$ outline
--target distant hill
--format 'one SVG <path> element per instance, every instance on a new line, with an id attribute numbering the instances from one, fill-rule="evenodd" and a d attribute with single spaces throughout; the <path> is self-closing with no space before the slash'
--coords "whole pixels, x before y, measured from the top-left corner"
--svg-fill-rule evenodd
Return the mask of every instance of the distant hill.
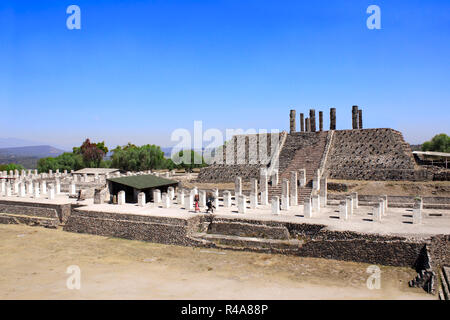
<path id="1" fill-rule="evenodd" d="M 30 146 L 20 147 L 4 148 L 0 148 L 0 164 L 16 163 L 21 165 L 28 169 L 32 169 L 37 167 L 37 163 L 40 158 L 51 157 L 56 157 L 64 152 L 63 150 L 55 148 L 51 146 L 47 145 L 42 145 L 38 146 Z"/>

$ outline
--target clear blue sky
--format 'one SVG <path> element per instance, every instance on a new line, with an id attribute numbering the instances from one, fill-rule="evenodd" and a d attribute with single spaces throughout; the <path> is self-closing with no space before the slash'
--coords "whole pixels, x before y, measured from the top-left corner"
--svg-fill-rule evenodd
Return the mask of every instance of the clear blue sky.
<path id="1" fill-rule="evenodd" d="M 337 107 L 338 129 L 351 128 L 351 106 L 356 104 L 364 109 L 364 127 L 389 127 L 402 131 L 408 142 L 417 143 L 430 139 L 435 133 L 450 132 L 450 1 L 346 1 L 342 0 L 324 1 L 180 1 L 162 0 L 158 1 L 70 0 L 39 1 L 1 0 L 0 5 L 0 136 L 34 140 L 67 147 L 80 144 L 87 136 L 95 141 L 104 139 L 110 147 L 130 141 L 138 144 L 153 143 L 168 147 L 171 132 L 178 128 L 192 129 L 194 120 L 203 120 L 203 128 L 258 128 L 289 130 L 289 109 L 306 112 L 311 107 L 325 112 L 325 125 L 328 126 L 329 107 Z M 76 3 L 81 9 L 81 30 L 68 30 L 66 26 L 66 7 Z M 381 9 L 381 30 L 370 30 L 366 27 L 367 7 L 376 3 Z"/>

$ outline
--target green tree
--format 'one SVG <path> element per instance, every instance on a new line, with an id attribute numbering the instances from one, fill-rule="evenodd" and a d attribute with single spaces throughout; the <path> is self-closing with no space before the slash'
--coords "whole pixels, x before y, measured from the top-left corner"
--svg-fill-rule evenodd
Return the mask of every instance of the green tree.
<path id="1" fill-rule="evenodd" d="M 24 167 L 22 165 L 13 163 L 9 163 L 11 164 L 1 164 L 0 167 L 0 171 L 8 171 L 8 173 L 11 169 L 13 171 L 16 170 L 20 170 L 18 171 L 24 170 Z"/>
<path id="2" fill-rule="evenodd" d="M 127 145 L 122 147 L 120 146 L 116 147 L 113 151 L 111 166 L 120 169 L 130 171 L 140 171 L 154 169 L 162 169 L 166 167 L 167 163 L 163 152 L 159 146 L 147 144 L 139 147 L 130 143 Z"/>
<path id="3" fill-rule="evenodd" d="M 39 159 L 38 164 L 38 172 L 47 172 L 50 170 L 56 171 L 58 168 L 60 171 L 69 170 L 67 171 L 74 170 L 78 170 L 84 168 L 83 158 L 80 154 L 70 153 L 64 153 L 59 156 L 55 158 L 51 157 Z"/>
<path id="4" fill-rule="evenodd" d="M 450 153 L 450 137 L 445 134 L 439 134 L 435 136 L 434 136 L 431 141 L 428 141 L 422 144 L 422 151 L 430 151 L 441 152 Z"/>
<path id="5" fill-rule="evenodd" d="M 201 155 L 196 152 L 192 150 L 183 150 L 179 152 L 178 153 L 178 154 L 173 156 L 172 159 L 177 168 L 182 168 L 186 170 L 190 171 L 194 168 L 199 168 L 207 166 L 207 165 L 204 159 Z"/>

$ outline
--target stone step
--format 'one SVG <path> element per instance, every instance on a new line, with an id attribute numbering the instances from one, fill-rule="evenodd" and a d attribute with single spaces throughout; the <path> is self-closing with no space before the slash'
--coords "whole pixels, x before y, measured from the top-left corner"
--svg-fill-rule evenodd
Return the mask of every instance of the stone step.
<path id="1" fill-rule="evenodd" d="M 225 235 L 202 233 L 195 233 L 190 235 L 194 239 L 198 240 L 200 239 L 205 240 L 204 244 L 208 244 L 213 247 L 224 249 L 241 250 L 246 250 L 262 252 L 285 253 L 289 252 L 292 253 L 297 251 L 301 248 L 303 241 L 294 239 L 288 240 L 264 239 L 252 237 L 244 237 Z"/>
<path id="2" fill-rule="evenodd" d="M 450 268 L 446 267 L 442 267 L 440 271 L 439 270 L 439 274 L 441 282 L 441 287 L 443 300 L 450 300 L 450 291 L 449 293 L 450 288 L 450 284 L 449 280 L 450 276 Z"/>
<path id="3" fill-rule="evenodd" d="M 57 228 L 59 224 L 59 219 L 54 218 L 34 216 L 28 215 L 15 214 L 5 213 L 0 213 L 0 223 L 5 224 L 24 224 L 34 226 L 41 226 L 51 228 Z"/>

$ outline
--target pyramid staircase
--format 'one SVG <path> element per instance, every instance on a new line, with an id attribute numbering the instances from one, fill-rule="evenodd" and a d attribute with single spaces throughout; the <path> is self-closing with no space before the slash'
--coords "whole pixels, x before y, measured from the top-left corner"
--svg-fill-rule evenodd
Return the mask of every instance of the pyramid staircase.
<path id="1" fill-rule="evenodd" d="M 301 205 L 305 199 L 310 197 L 312 192 L 312 181 L 320 166 L 321 162 L 327 143 L 327 138 L 328 132 L 299 132 L 295 133 L 292 133 L 287 136 L 286 141 L 280 153 L 279 160 L 279 182 L 277 186 L 269 186 L 269 199 L 275 196 L 281 197 L 282 189 L 282 182 L 284 178 L 290 180 L 290 171 L 298 171 L 302 169 L 306 169 L 306 187 L 298 188 L 298 201 Z"/>

